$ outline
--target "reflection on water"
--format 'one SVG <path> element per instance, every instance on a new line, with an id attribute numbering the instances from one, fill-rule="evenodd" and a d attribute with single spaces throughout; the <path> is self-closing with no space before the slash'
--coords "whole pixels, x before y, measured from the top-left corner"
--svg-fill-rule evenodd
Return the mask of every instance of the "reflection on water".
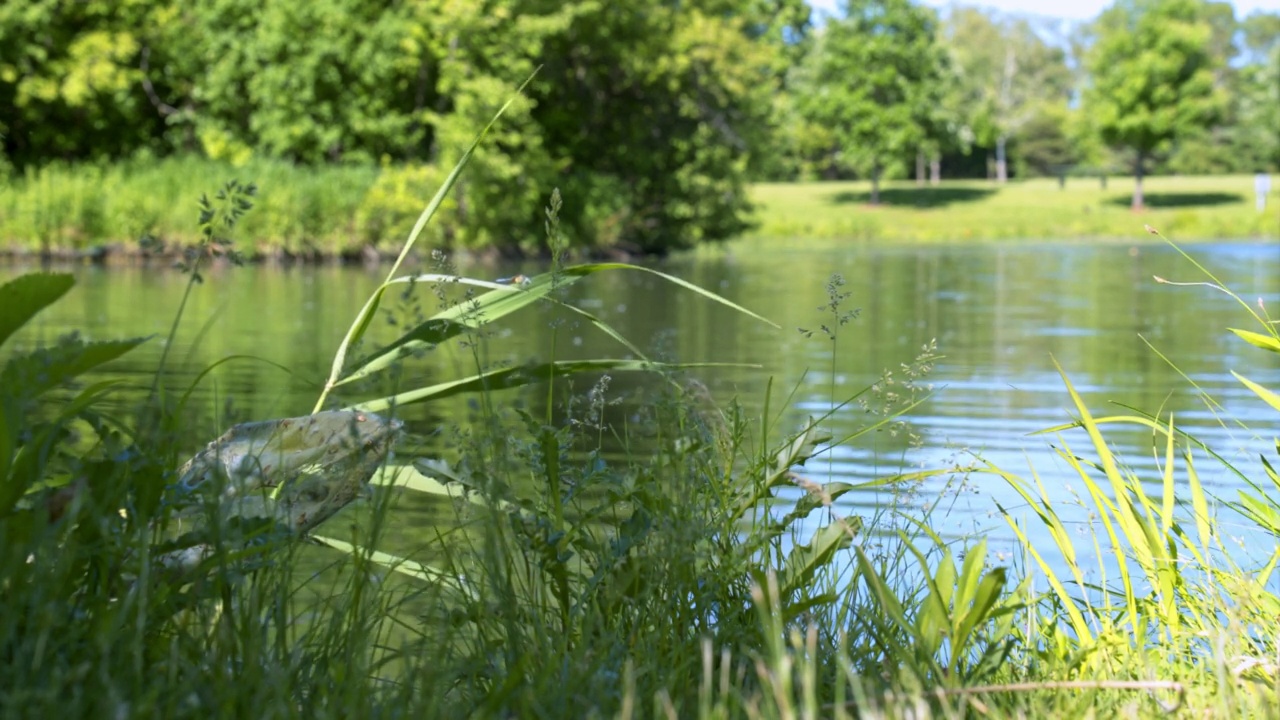
<path id="1" fill-rule="evenodd" d="M 720 402 L 736 395 L 747 408 L 760 409 L 767 377 L 775 379 L 774 406 L 794 388 L 788 420 L 794 427 L 873 382 L 912 360 L 934 339 L 942 356 L 924 382 L 933 384 L 934 395 L 910 414 L 910 433 L 873 433 L 810 463 L 809 476 L 860 480 L 965 459 L 973 452 L 1017 474 L 1034 467 L 1054 496 L 1067 501 L 1074 491 L 1069 469 L 1049 447 L 1064 440 L 1081 455 L 1089 454 L 1082 432 L 1042 438 L 1031 433 L 1071 420 L 1070 402 L 1053 364 L 1059 363 L 1097 415 L 1136 410 L 1168 414 L 1248 472 L 1262 478 L 1258 458 L 1277 433 L 1278 417 L 1231 376 L 1232 369 L 1270 387 L 1280 386 L 1280 358 L 1236 341 L 1225 328 L 1248 326 L 1244 310 L 1229 297 L 1206 288 L 1162 285 L 1151 279 L 1200 280 L 1194 268 L 1168 248 L 1152 246 L 1038 244 L 1033 246 L 899 247 L 852 246 L 847 249 L 775 252 L 731 245 L 722 253 L 667 262 L 663 269 L 724 295 L 776 321 L 779 331 L 647 275 L 619 273 L 591 278 L 569 289 L 567 298 L 590 310 L 654 355 L 681 360 L 760 364 L 764 369 L 718 368 L 697 373 Z M 364 268 L 215 268 L 195 293 L 173 351 L 175 387 L 185 387 L 199 371 L 220 358 L 244 354 L 203 379 L 196 394 L 204 412 L 193 414 L 193 443 L 216 436 L 218 420 L 290 416 L 309 411 L 347 324 L 382 275 Z M 145 389 L 187 278 L 169 270 L 78 268 L 77 288 L 17 339 L 24 345 L 44 343 L 74 328 L 95 339 L 155 334 L 153 341 L 113 368 Z M 588 328 L 540 308 L 498 328 L 475 348 L 435 352 L 408 367 L 399 383 L 420 386 L 472 374 L 477 366 L 547 356 L 554 338 L 557 358 L 625 355 L 615 343 Z M 934 504 L 933 524 L 949 534 L 988 530 L 1007 541 L 1011 534 L 994 513 L 997 501 L 1016 512 L 1021 503 L 994 478 L 973 476 L 962 491 L 938 479 L 911 496 L 916 509 Z M 1280 308 L 1280 246 L 1226 243 L 1188 248 L 1214 273 L 1247 299 Z M 824 322 L 825 284 L 831 272 L 841 273 L 859 315 L 832 340 L 798 332 Z M 426 443 L 469 415 L 466 399 L 413 407 L 405 418 Z M 1142 477 L 1159 480 L 1150 432 L 1119 429 L 1109 439 Z M 389 313 L 374 326 L 383 337 L 440 302 L 431 288 L 421 287 L 412 297 L 391 299 Z M 855 402 L 837 411 L 829 425 L 837 437 L 876 420 Z M 1237 480 L 1205 461 L 1199 467 L 1211 492 L 1230 501 Z M 1223 421 L 1201 400 L 1188 379 L 1223 403 L 1226 418 L 1243 420 L 1251 431 Z M 850 508 L 864 509 L 887 500 L 883 493 L 846 496 Z M 476 269 L 479 276 L 498 277 L 538 271 L 530 266 Z M 611 388 L 616 394 L 645 380 L 615 377 Z M 358 400 L 391 387 L 364 388 L 341 399 Z M 921 436 L 922 447 L 911 448 L 911 433 Z"/>

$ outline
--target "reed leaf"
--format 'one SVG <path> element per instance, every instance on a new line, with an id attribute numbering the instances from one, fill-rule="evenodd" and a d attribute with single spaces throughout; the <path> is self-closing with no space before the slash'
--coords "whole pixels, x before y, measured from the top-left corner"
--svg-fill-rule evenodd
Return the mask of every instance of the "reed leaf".
<path id="1" fill-rule="evenodd" d="M 1077 638 L 1081 644 L 1092 644 L 1096 639 L 1094 632 L 1077 605 L 1074 597 L 1069 593 L 1054 569 L 1044 558 L 1037 547 L 1030 542 L 1024 531 L 1007 509 L 997 502 L 997 507 L 1014 533 L 1021 547 L 1034 559 L 1066 613 Z M 1077 584 L 1083 588 L 1084 584 L 1079 575 L 1079 565 L 1072 564 L 1068 567 L 1077 577 Z"/>
<path id="2" fill-rule="evenodd" d="M 1174 505 L 1175 501 L 1174 480 L 1174 464 L 1175 460 L 1174 447 L 1174 417 L 1170 413 L 1166 442 L 1164 467 L 1162 475 L 1163 483 L 1163 502 L 1161 510 L 1161 534 L 1167 536 L 1174 521 Z"/>
<path id="3" fill-rule="evenodd" d="M 399 360 L 447 341 L 470 330 L 479 328 L 503 318 L 539 300 L 551 302 L 576 314 L 643 360 L 649 359 L 644 353 L 610 325 L 587 311 L 549 296 L 550 290 L 554 287 L 551 274 L 546 274 L 524 287 L 498 284 L 466 278 L 448 276 L 446 281 L 459 282 L 491 289 L 485 294 L 436 314 L 358 364 L 357 368 L 335 383 L 335 387 L 359 380 L 390 367 Z M 412 279 L 419 282 L 423 275 Z M 396 282 L 409 281 L 401 277 Z"/>
<path id="4" fill-rule="evenodd" d="M 1233 333 L 1247 342 L 1259 348 L 1273 352 L 1280 353 L 1280 339 L 1272 335 L 1268 335 L 1240 329 L 1232 328 L 1227 328 Z"/>
<path id="5" fill-rule="evenodd" d="M 1205 492 L 1193 462 L 1192 454 L 1187 449 L 1183 454 L 1188 476 L 1192 508 L 1199 541 L 1199 550 L 1207 555 L 1212 548 L 1214 535 L 1210 523 L 1210 514 Z M 1199 560 L 1202 565 L 1206 562 L 1202 556 Z"/>
<path id="6" fill-rule="evenodd" d="M 415 244 L 422 231 L 441 205 L 479 145 L 513 102 L 514 98 L 507 100 L 464 152 L 434 196 L 421 213 L 387 276 L 387 280 L 371 294 L 348 330 L 335 353 L 329 376 L 312 412 L 321 411 L 329 393 L 337 384 L 342 375 L 349 349 L 363 337 L 373 319 L 384 293 L 390 286 L 404 260 Z M 532 74 L 521 87 L 520 92 L 533 79 Z"/>
<path id="7" fill-rule="evenodd" d="M 489 505 L 475 493 L 470 493 L 460 485 L 447 483 L 425 474 L 412 465 L 387 465 L 379 469 L 370 480 L 370 484 L 375 486 L 400 488 L 429 495 L 465 500 L 480 505 Z"/>
<path id="8" fill-rule="evenodd" d="M 1280 411 L 1280 396 L 1264 387 L 1244 377 L 1233 371 L 1232 374 L 1243 384 L 1255 393 L 1265 402 L 1277 411 Z"/>
<path id="9" fill-rule="evenodd" d="M 364 555 L 369 561 L 393 571 L 424 582 L 439 584 L 458 591 L 474 598 L 475 592 L 463 580 L 451 573 L 409 559 L 384 552 L 362 547 L 334 538 L 312 534 L 309 539 L 351 555 Z"/>
<path id="10" fill-rule="evenodd" d="M 1143 547 L 1130 547 L 1134 543 L 1145 544 L 1142 534 L 1131 527 L 1126 518 L 1132 518 L 1132 512 L 1126 515 L 1122 509 L 1128 495 L 1121 490 L 1114 501 L 1107 495 L 1073 454 L 1059 452 L 1069 466 L 1074 469 L 1089 493 L 1097 512 L 1097 517 L 1102 523 L 1111 552 L 1118 558 L 1117 568 L 1120 576 L 1126 611 L 1131 623 L 1138 623 L 1138 610 L 1130 568 L 1126 559 L 1126 548 L 1131 549 L 1139 566 L 1148 567 L 1146 560 L 1150 553 Z M 1129 545 L 1121 539 L 1134 537 Z"/>
<path id="11" fill-rule="evenodd" d="M 716 367 L 745 367 L 739 364 L 725 363 L 688 363 L 672 364 L 620 359 L 595 359 L 574 361 L 558 361 L 498 369 L 357 404 L 343 409 L 367 412 L 379 412 L 390 408 L 437 400 L 464 393 L 507 389 L 524 386 L 556 377 L 589 372 L 670 371 L 685 369 Z"/>

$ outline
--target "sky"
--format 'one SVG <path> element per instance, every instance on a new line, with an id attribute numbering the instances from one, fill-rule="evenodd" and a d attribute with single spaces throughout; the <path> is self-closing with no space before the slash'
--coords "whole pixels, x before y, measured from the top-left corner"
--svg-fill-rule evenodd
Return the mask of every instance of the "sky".
<path id="1" fill-rule="evenodd" d="M 1088 20 L 1094 18 L 1105 8 L 1111 4 L 1111 0 L 974 0 L 960 4 L 981 6 L 1004 12 L 1036 15 L 1069 20 Z M 1280 11 L 1280 0 L 1232 0 L 1238 17 L 1242 17 L 1256 10 Z M 809 0 L 811 6 L 834 14 L 839 0 Z M 924 4 L 940 8 L 951 4 L 949 0 L 923 0 Z"/>

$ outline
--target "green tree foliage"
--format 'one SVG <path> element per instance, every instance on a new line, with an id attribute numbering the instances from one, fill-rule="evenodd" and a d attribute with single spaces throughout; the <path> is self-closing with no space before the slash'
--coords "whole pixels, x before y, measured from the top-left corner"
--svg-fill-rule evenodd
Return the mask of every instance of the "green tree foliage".
<path id="1" fill-rule="evenodd" d="M 108 157 L 149 145 L 163 129 L 162 119 L 153 112 L 142 86 L 139 57 L 150 40 L 149 33 L 163 24 L 163 8 L 157 3 L 92 0 L 69 3 L 58 0 L 26 0 L 0 3 L 0 134 L 4 139 L 4 154 L 17 164 L 61 158 Z"/>
<path id="2" fill-rule="evenodd" d="M 547 62 L 533 91 L 539 125 L 545 129 L 545 143 L 559 151 L 560 181 L 567 199 L 562 219 L 570 229 L 587 223 L 604 228 L 605 239 L 646 252 L 728 237 L 745 228 L 743 217 L 748 207 L 744 183 L 754 150 L 768 145 L 773 97 L 779 85 L 787 51 L 782 32 L 801 33 L 808 15 L 797 1 L 739 3 L 720 0 L 701 0 L 675 4 L 585 3 L 566 32 L 549 39 L 543 54 Z"/>
<path id="3" fill-rule="evenodd" d="M 260 156 L 300 163 L 384 163 L 392 176 L 377 189 L 389 198 L 398 196 L 402 178 L 431 178 L 453 164 L 475 133 L 540 65 L 543 69 L 474 161 L 444 213 L 437 242 L 523 253 L 538 246 L 541 209 L 553 187 L 564 186 L 566 228 L 575 242 L 658 252 L 731 236 L 746 227 L 748 171 L 766 164 L 770 136 L 778 129 L 772 109 L 788 67 L 805 47 L 809 9 L 803 0 L 692 0 L 683 3 L 526 0 L 195 0 L 184 4 L 171 0 L 0 3 L 0 106 L 15 112 L 0 113 L 4 156 L 19 168 L 65 159 L 120 158 L 139 152 L 193 151 L 238 164 Z"/>
<path id="4" fill-rule="evenodd" d="M 1048 123 L 1061 116 L 1072 90 L 1072 80 L 1064 49 L 1050 45 L 1030 22 L 1024 18 L 1008 19 L 977 8 L 952 7 L 943 26 L 945 42 L 955 70 L 954 92 L 975 144 L 996 149 L 995 167 L 998 181 L 1003 182 L 1008 178 L 1007 144 L 1022 138 L 1024 130 L 1035 129 L 1038 142 L 1047 139 Z M 1040 159 L 1030 164 L 1041 165 Z"/>
<path id="5" fill-rule="evenodd" d="M 1239 95 L 1243 78 L 1236 61 L 1241 51 L 1237 42 L 1240 27 L 1230 2 L 1220 0 L 1205 3 L 1204 13 L 1211 29 L 1209 45 L 1210 54 L 1215 58 L 1214 82 L 1226 95 L 1222 111 L 1216 122 L 1206 127 L 1194 128 L 1177 138 L 1167 159 L 1159 165 L 1159 169 L 1181 174 L 1212 174 L 1229 173 L 1241 169 L 1241 159 L 1235 145 L 1238 126 Z"/>
<path id="6" fill-rule="evenodd" d="M 834 143 L 830 150 L 839 165 L 861 172 L 872 179 L 871 203 L 879 202 L 879 181 L 888 162 L 920 148 L 942 125 L 942 92 L 947 60 L 936 38 L 937 22 L 933 12 L 904 0 L 849 0 L 844 7 L 844 17 L 830 21 L 817 40 L 803 79 L 802 113 L 811 121 L 827 128 Z"/>
<path id="7" fill-rule="evenodd" d="M 1280 13 L 1254 12 L 1241 23 L 1245 63 L 1239 70 L 1237 91 L 1233 96 L 1234 127 L 1233 148 L 1239 161 L 1239 169 L 1245 171 L 1280 170 Z"/>
<path id="8" fill-rule="evenodd" d="M 1210 51 L 1213 34 L 1205 3 L 1198 0 L 1118 0 L 1093 25 L 1094 41 L 1087 58 L 1091 82 L 1084 96 L 1084 108 L 1090 123 L 1107 144 L 1129 151 L 1136 184 L 1132 204 L 1135 209 L 1143 209 L 1142 177 L 1157 154 L 1168 152 L 1175 140 L 1212 126 L 1223 113 L 1226 98 L 1214 75 L 1219 62 Z"/>
<path id="9" fill-rule="evenodd" d="M 318 0 L 301 4 L 280 0 L 203 0 L 182 11 L 186 34 L 194 42 L 194 63 L 184 71 L 196 77 L 189 101 L 197 107 L 191 117 L 202 149 L 212 157 L 242 158 L 254 152 L 304 162 L 366 160 L 386 154 L 401 157 L 424 146 L 423 110 L 431 95 L 428 83 L 433 58 L 421 42 L 414 42 L 415 20 L 411 6 L 370 0 Z"/>
<path id="10" fill-rule="evenodd" d="M 1230 3 L 1213 1 L 1205 7 L 1211 28 L 1210 53 L 1219 61 L 1215 68 L 1215 85 L 1224 90 L 1228 99 L 1220 119 L 1211 126 L 1193 129 L 1177 139 L 1167 160 L 1156 167 L 1160 170 L 1185 174 L 1207 174 L 1253 172 L 1275 166 L 1280 102 L 1280 87 L 1273 50 L 1280 41 L 1280 14 L 1258 12 L 1237 21 Z"/>
<path id="11" fill-rule="evenodd" d="M 1038 175 L 1044 176 L 1059 175 L 1076 162 L 1079 157 L 1068 133 L 1069 112 L 1066 103 L 1046 103 L 1037 109 L 1020 128 L 1014 151 L 1019 176 Z"/>

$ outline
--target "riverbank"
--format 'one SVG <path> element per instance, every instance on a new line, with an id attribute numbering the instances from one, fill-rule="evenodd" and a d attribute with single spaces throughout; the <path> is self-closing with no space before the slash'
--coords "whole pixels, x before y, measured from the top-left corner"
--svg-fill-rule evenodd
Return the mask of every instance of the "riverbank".
<path id="1" fill-rule="evenodd" d="M 300 167 L 273 161 L 255 161 L 239 167 L 190 156 L 107 165 L 53 166 L 0 182 L 0 255 L 47 256 L 98 261 L 143 256 L 143 238 L 153 239 L 148 252 L 175 252 L 197 241 L 197 197 L 213 192 L 231 178 L 258 185 L 258 197 L 236 231 L 238 248 L 250 257 L 291 260 L 354 259 L 373 260 L 396 253 L 424 204 L 443 177 L 433 168 L 357 166 Z M 750 236 L 766 240 L 832 241 L 875 240 L 928 242 L 1045 239 L 1143 239 L 1142 224 L 1150 224 L 1181 241 L 1280 237 L 1280 196 L 1265 215 L 1255 212 L 1250 176 L 1157 177 L 1147 180 L 1149 210 L 1137 214 L 1128 209 L 1132 180 L 1112 177 L 1105 191 L 1097 179 L 1070 179 L 1062 189 L 1055 180 L 1039 179 L 999 186 L 981 181 L 952 181 L 922 189 L 909 182 L 886 182 L 879 207 L 868 205 L 869 184 L 861 182 L 805 183 L 762 183 L 751 187 L 756 227 Z M 444 246 L 484 258 L 504 251 L 478 241 L 471 246 L 458 242 L 449 225 L 457 206 L 449 199 L 424 238 L 424 246 Z M 619 255 L 612 247 L 578 248 L 583 255 Z"/>

